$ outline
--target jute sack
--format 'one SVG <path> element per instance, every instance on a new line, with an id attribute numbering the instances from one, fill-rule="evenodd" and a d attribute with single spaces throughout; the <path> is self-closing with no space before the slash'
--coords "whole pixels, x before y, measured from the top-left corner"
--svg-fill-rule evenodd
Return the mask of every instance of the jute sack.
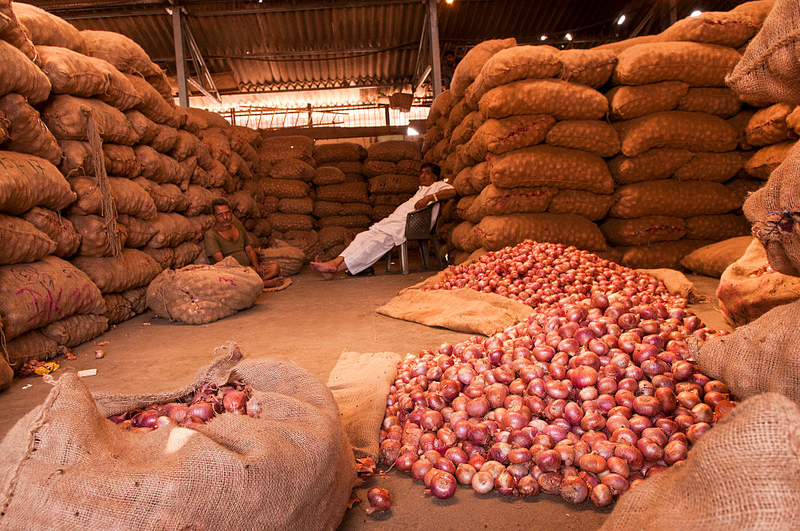
<path id="1" fill-rule="evenodd" d="M 479 101 L 479 109 L 486 118 L 503 118 L 514 115 L 531 114 L 549 114 L 560 120 L 591 120 L 603 118 L 608 112 L 608 102 L 603 94 L 589 87 L 561 80 L 549 79 L 540 80 L 523 80 L 500 86 L 488 91 Z"/>
<path id="2" fill-rule="evenodd" d="M 673 177 L 679 180 L 698 180 L 724 183 L 739 173 L 743 166 L 743 160 L 741 152 L 737 151 L 729 151 L 731 152 L 716 153 L 700 152 L 694 153 L 690 161 L 689 161 L 673 172 Z"/>
<path id="3" fill-rule="evenodd" d="M 139 250 L 124 248 L 120 256 L 116 257 L 76 257 L 71 260 L 74 265 L 89 276 L 102 293 L 120 292 L 147 284 L 161 272 L 159 266 L 151 257 Z M 102 313 L 102 310 L 92 313 Z"/>
<path id="4" fill-rule="evenodd" d="M 314 207 L 314 202 L 311 198 L 308 197 L 304 198 L 288 198 L 280 199 L 278 208 L 280 212 L 290 214 L 312 214 Z"/>
<path id="5" fill-rule="evenodd" d="M 8 129 L 10 125 L 10 121 L 6 117 L 4 112 L 0 111 L 0 144 L 4 143 L 9 138 L 9 134 Z"/>
<path id="6" fill-rule="evenodd" d="M 454 150 L 459 146 L 469 141 L 476 131 L 483 123 L 485 120 L 479 111 L 473 111 L 467 115 L 457 127 L 452 132 L 449 145 L 450 151 Z"/>
<path id="7" fill-rule="evenodd" d="M 726 152 L 737 148 L 738 143 L 736 132 L 732 126 L 721 118 L 702 113 L 692 113 L 681 111 L 667 111 L 647 115 L 642 117 L 614 124 L 619 134 L 621 145 L 621 152 L 625 155 L 631 157 L 638 155 L 652 148 L 690 149 L 696 151 Z"/>
<path id="8" fill-rule="evenodd" d="M 224 128 L 228 128 L 231 126 L 226 119 L 217 113 L 198 108 L 187 108 L 186 111 L 187 118 L 185 128 L 195 134 L 199 134 L 201 131 L 215 127 Z M 251 138 L 254 142 L 258 137 L 257 132 L 249 134 Z"/>
<path id="9" fill-rule="evenodd" d="M 158 125 L 140 112 L 134 109 L 127 111 L 124 113 L 129 122 L 134 129 L 138 136 L 140 144 L 150 144 L 158 133 Z M 182 137 L 180 130 L 178 133 L 178 138 Z M 190 135 L 190 133 L 183 131 L 186 135 Z"/>
<path id="10" fill-rule="evenodd" d="M 439 142 L 444 139 L 444 126 L 435 125 L 429 128 L 426 132 L 423 140 L 422 151 L 425 156 L 428 152 L 432 150 L 435 145 Z"/>
<path id="11" fill-rule="evenodd" d="M 13 369 L 9 365 L 6 355 L 0 355 L 0 391 L 7 389 L 11 384 L 13 379 L 14 373 Z M 0 322 L 0 333 L 2 333 L 2 322 Z"/>
<path id="12" fill-rule="evenodd" d="M 700 302 L 704 302 L 707 300 L 698 293 L 693 283 L 681 272 L 673 269 L 665 268 L 658 268 L 656 269 L 639 269 L 636 271 L 651 276 L 664 283 L 665 288 L 673 295 L 679 295 L 691 303 Z"/>
<path id="13" fill-rule="evenodd" d="M 211 202 L 219 196 L 208 189 L 192 184 L 191 183 L 183 194 L 187 201 L 187 207 L 180 212 L 186 216 L 195 216 L 201 214 L 206 214 L 211 213 Z"/>
<path id="14" fill-rule="evenodd" d="M 37 262 L 4 266 L 0 267 L 0 316 L 3 322 L 3 330 L 6 338 L 11 339 L 27 331 L 50 323 L 77 313 L 83 314 L 92 313 L 99 314 L 103 312 L 103 305 L 101 293 L 90 277 L 68 262 L 52 256 L 48 256 Z"/>
<path id="15" fill-rule="evenodd" d="M 159 274 L 162 270 L 171 269 L 175 266 L 175 254 L 172 247 L 153 248 L 151 247 L 144 247 L 140 250 L 154 260 L 158 267 Z"/>
<path id="16" fill-rule="evenodd" d="M 377 205 L 372 207 L 371 206 L 371 211 L 366 215 L 369 215 L 370 219 L 374 221 L 379 221 L 389 216 L 393 213 L 396 208 L 392 206 L 388 205 Z"/>
<path id="17" fill-rule="evenodd" d="M 57 357 L 59 354 L 59 345 L 53 340 L 44 336 L 40 329 L 34 329 L 12 339 L 8 340 L 5 346 L 5 351 L 8 355 L 8 363 L 14 371 L 18 370 L 27 362 L 31 360 L 44 361 Z"/>
<path id="18" fill-rule="evenodd" d="M 265 263 L 276 263 L 280 266 L 281 276 L 291 276 L 297 274 L 302 266 L 306 258 L 303 250 L 284 243 L 285 246 L 256 249 L 260 262 Z"/>
<path id="19" fill-rule="evenodd" d="M 489 58 L 482 67 L 472 83 L 466 89 L 465 98 L 471 108 L 476 108 L 481 97 L 490 90 L 498 86 L 525 79 L 543 79 L 557 77 L 561 72 L 563 67 L 559 55 L 559 50 L 555 47 L 544 45 L 534 46 L 514 46 L 500 50 Z"/>
<path id="20" fill-rule="evenodd" d="M 701 13 L 697 16 L 690 16 L 678 21 L 660 34 L 664 39 L 670 41 L 688 41 L 708 43 L 737 48 L 743 45 L 760 30 L 762 21 L 746 13 L 733 11 L 729 12 L 717 12 L 709 11 Z"/>
<path id="21" fill-rule="evenodd" d="M 56 245 L 55 249 L 50 253 L 60 258 L 66 258 L 71 256 L 76 253 L 79 246 L 81 237 L 75 230 L 74 226 L 68 220 L 57 213 L 51 210 L 39 207 L 34 207 L 20 216 L 26 221 L 48 236 Z"/>
<path id="22" fill-rule="evenodd" d="M 97 99 L 85 99 L 63 94 L 52 97 L 42 109 L 42 119 L 57 139 L 78 140 L 88 140 L 87 122 L 90 115 L 94 118 L 102 141 L 126 145 L 133 145 L 138 139 L 136 133 L 122 112 Z"/>
<path id="23" fill-rule="evenodd" d="M 334 216 L 339 215 L 341 211 L 342 203 L 326 201 L 314 201 L 313 206 L 312 213 L 315 217 L 320 218 L 328 216 Z"/>
<path id="24" fill-rule="evenodd" d="M 123 227 L 125 235 L 124 246 L 131 248 L 139 248 L 145 246 L 155 233 L 155 228 L 148 222 L 139 218 L 123 214 L 118 216 L 117 221 L 118 226 Z"/>
<path id="25" fill-rule="evenodd" d="M 158 315 L 173 321 L 180 321 L 187 324 L 204 324 L 219 320 L 251 307 L 259 296 L 263 287 L 263 281 L 254 269 L 242 266 L 231 256 L 213 265 L 201 266 L 190 265 L 177 270 L 165 270 L 148 285 L 147 298 L 148 307 Z"/>
<path id="26" fill-rule="evenodd" d="M 455 103 L 455 99 L 449 89 L 443 91 L 433 100 L 428 117 L 428 124 L 434 124 L 439 120 L 448 116 L 452 108 Z"/>
<path id="27" fill-rule="evenodd" d="M 320 229 L 317 233 L 318 239 L 321 245 L 326 249 L 351 241 L 354 236 L 354 232 L 344 227 L 329 226 Z"/>
<path id="28" fill-rule="evenodd" d="M 480 236 L 476 228 L 476 225 L 468 221 L 464 221 L 455 227 L 451 232 L 449 236 L 448 243 L 456 248 L 464 251 L 471 252 L 481 246 Z"/>
<path id="29" fill-rule="evenodd" d="M 729 85 L 742 96 L 769 102 L 777 102 L 800 103 L 800 89 L 797 85 L 798 69 L 798 53 L 797 46 L 800 35 L 798 31 L 798 21 L 800 21 L 800 8 L 796 3 L 789 0 L 778 0 L 766 19 L 760 32 L 756 35 L 748 46 L 741 61 L 733 70 L 727 78 Z"/>
<path id="30" fill-rule="evenodd" d="M 183 212 L 189 207 L 189 203 L 183 192 L 174 184 L 159 184 L 142 177 L 131 180 L 144 189 L 150 196 L 159 212 Z"/>
<path id="31" fill-rule="evenodd" d="M 268 217 L 274 230 L 282 232 L 293 230 L 312 230 L 314 227 L 314 219 L 311 215 L 298 214 L 276 213 L 270 213 Z"/>
<path id="32" fill-rule="evenodd" d="M 142 171 L 142 167 L 136 156 L 134 149 L 129 146 L 107 143 L 103 145 L 103 151 L 106 170 L 108 175 L 128 178 L 131 179 L 138 177 Z"/>
<path id="33" fill-rule="evenodd" d="M 316 225 L 319 229 L 330 226 L 336 226 L 354 229 L 361 229 L 369 227 L 372 223 L 372 220 L 366 215 L 352 215 L 348 216 L 340 215 L 321 218 L 316 221 Z"/>
<path id="34" fill-rule="evenodd" d="M 700 248 L 685 256 L 680 262 L 680 265 L 696 274 L 718 278 L 721 277 L 726 268 L 739 259 L 746 251 L 753 239 L 751 236 L 742 236 L 722 241 Z"/>
<path id="35" fill-rule="evenodd" d="M 179 136 L 178 130 L 168 126 L 152 122 L 154 126 L 155 134 L 148 142 L 143 142 L 140 140 L 141 143 L 145 143 L 160 153 L 169 153 L 174 149 L 177 144 Z"/>
<path id="36" fill-rule="evenodd" d="M 398 161 L 396 167 L 396 173 L 404 175 L 410 175 L 418 177 L 420 173 L 422 164 L 421 161 L 412 159 L 403 159 Z"/>
<path id="37" fill-rule="evenodd" d="M 127 179 L 108 177 L 110 194 L 114 201 L 117 213 L 132 215 L 146 219 L 152 219 L 156 214 L 156 206 L 149 194 L 140 186 L 134 182 Z M 103 210 L 103 198 L 100 190 L 94 178 L 79 177 L 69 179 L 69 184 L 78 196 L 78 200 L 69 207 L 68 213 L 81 215 L 94 214 L 101 214 Z"/>
<path id="38" fill-rule="evenodd" d="M 395 207 L 400 205 L 409 199 L 409 196 L 406 194 L 387 194 L 385 195 L 374 195 L 369 198 L 370 203 L 374 205 L 385 205 Z"/>
<path id="39" fill-rule="evenodd" d="M 585 218 L 569 214 L 514 214 L 502 216 L 485 216 L 477 226 L 477 230 L 480 236 L 480 246 L 490 250 L 497 250 L 507 246 L 514 245 L 526 239 L 573 245 L 581 249 L 592 250 L 602 250 L 606 248 L 606 242 L 599 228 L 593 223 Z"/>
<path id="40" fill-rule="evenodd" d="M 659 269 L 663 268 L 676 269 L 680 268 L 680 260 L 686 255 L 701 247 L 713 242 L 709 240 L 693 240 L 683 239 L 678 241 L 660 242 L 644 246 L 625 246 L 614 248 L 620 254 L 619 263 L 628 267 L 636 269 Z"/>
<path id="41" fill-rule="evenodd" d="M 276 137 L 266 137 L 262 135 L 262 144 L 258 150 L 258 155 L 260 159 L 271 164 L 275 164 L 281 160 L 290 159 L 299 159 L 309 163 L 313 160 L 312 156 L 314 144 L 314 140 L 309 137 L 299 135 Z"/>
<path id="42" fill-rule="evenodd" d="M 309 196 L 309 185 L 304 182 L 299 180 L 277 179 L 262 179 L 258 182 L 266 195 L 281 198 L 304 198 Z M 319 197 L 320 190 L 328 187 L 321 187 L 317 189 Z M 334 186 L 346 186 L 344 185 L 331 185 Z"/>
<path id="43" fill-rule="evenodd" d="M 455 214 L 458 219 L 466 220 L 469 211 L 474 203 L 477 199 L 477 195 L 463 197 L 456 203 Z"/>
<path id="44" fill-rule="evenodd" d="M 62 156 L 62 151 L 53 135 L 41 119 L 39 112 L 27 103 L 24 97 L 18 94 L 8 94 L 0 98 L 0 110 L 10 122 L 7 128 L 8 138 L 2 147 L 8 150 L 33 155 L 44 159 L 55 165 L 60 163 Z"/>
<path id="45" fill-rule="evenodd" d="M 373 160 L 379 160 L 397 162 L 404 159 L 421 160 L 421 148 L 419 143 L 415 141 L 392 140 L 390 141 L 378 142 L 370 145 L 367 149 L 367 158 Z"/>
<path id="46" fill-rule="evenodd" d="M 610 157 L 616 155 L 620 149 L 619 135 L 613 127 L 606 122 L 595 120 L 570 120 L 556 123 L 548 132 L 546 138 L 547 144 L 561 147 L 581 150 L 596 154 L 601 157 Z"/>
<path id="47" fill-rule="evenodd" d="M 106 306 L 106 310 L 103 315 L 107 320 L 109 325 L 120 323 L 135 316 L 129 301 L 119 293 L 111 293 L 103 295 L 103 298 Z"/>
<path id="48" fill-rule="evenodd" d="M 692 239 L 708 239 L 720 241 L 735 237 L 749 235 L 751 231 L 750 223 L 743 216 L 734 214 L 723 214 L 721 215 L 705 215 L 689 217 L 685 219 L 686 229 L 686 237 Z"/>
<path id="49" fill-rule="evenodd" d="M 368 203 L 369 199 L 367 191 L 367 183 L 353 182 L 333 185 L 320 186 L 316 188 L 316 199 L 320 201 L 345 202 L 359 202 Z"/>
<path id="50" fill-rule="evenodd" d="M 612 177 L 604 160 L 597 155 L 583 151 L 544 145 L 538 145 L 507 153 L 489 160 L 491 183 L 500 188 L 506 188 L 540 186 L 550 186 L 563 189 L 581 189 L 597 193 L 612 193 L 614 188 Z"/>
<path id="51" fill-rule="evenodd" d="M 531 314 L 532 309 L 523 303 L 492 293 L 484 293 L 469 289 L 445 290 L 406 290 L 376 309 L 378 313 L 394 318 L 462 332 L 489 335 L 519 323 Z"/>
<path id="52" fill-rule="evenodd" d="M 786 125 L 796 134 L 800 134 L 800 107 L 795 107 L 786 117 Z"/>
<path id="53" fill-rule="evenodd" d="M 483 217 L 507 214 L 545 212 L 553 196 L 559 191 L 555 188 L 537 187 L 502 189 L 490 185 L 483 189 L 477 199 L 471 204 L 466 213 L 466 219 L 477 224 Z"/>
<path id="54" fill-rule="evenodd" d="M 677 110 L 692 112 L 703 112 L 724 118 L 728 118 L 737 114 L 742 109 L 742 102 L 738 97 L 735 92 L 728 88 L 706 87 L 691 87 L 678 103 Z"/>
<path id="55" fill-rule="evenodd" d="M 28 32 L 32 41 L 36 46 L 41 45 L 56 46 L 70 49 L 83 54 L 87 54 L 87 46 L 80 32 L 68 22 L 36 6 L 17 2 L 13 2 L 11 7 L 18 21 Z"/>
<path id="56" fill-rule="evenodd" d="M 684 218 L 707 214 L 722 214 L 730 212 L 740 207 L 739 202 L 735 195 L 722 184 L 702 181 L 681 181 L 667 179 L 663 180 L 639 182 L 620 187 L 615 193 L 615 202 L 608 214 L 613 217 L 628 219 L 650 215 L 666 215 Z"/>
<path id="57" fill-rule="evenodd" d="M 363 172 L 366 177 L 374 177 L 381 174 L 387 173 L 397 173 L 396 170 L 397 166 L 395 162 L 367 159 L 363 165 Z"/>
<path id="58" fill-rule="evenodd" d="M 81 244 L 77 254 L 80 256 L 91 256 L 96 257 L 109 256 L 113 256 L 114 252 L 114 248 L 110 241 L 110 234 L 111 230 L 104 218 L 94 215 L 72 215 L 67 217 L 81 236 Z M 125 225 L 115 224 L 117 242 L 125 242 L 127 238 L 127 234 Z"/>
<path id="59" fill-rule="evenodd" d="M 675 109 L 683 97 L 688 93 L 689 85 L 680 81 L 664 81 L 636 86 L 617 86 L 605 93 L 610 105 L 611 117 L 620 120 L 628 120 L 656 112 L 661 112 Z"/>
<path id="60" fill-rule="evenodd" d="M 617 61 L 617 54 L 612 49 L 570 49 L 560 51 L 558 57 L 563 65 L 559 78 L 571 82 L 589 86 L 596 89 L 603 87 L 610 79 Z"/>
<path id="61" fill-rule="evenodd" d="M 205 168 L 210 164 L 211 158 L 210 153 L 206 147 L 202 145 L 199 139 L 193 134 L 187 131 L 179 130 L 177 140 L 173 148 L 168 154 L 177 160 L 182 161 L 188 157 L 194 155 L 204 155 L 207 160 L 201 165 Z M 157 124 L 145 116 L 152 124 L 152 137 L 150 141 L 154 138 L 157 133 Z M 150 142 L 140 142 L 149 144 Z M 130 113 L 126 113 L 128 116 Z"/>
<path id="62" fill-rule="evenodd" d="M 730 265 L 722 274 L 717 291 L 717 296 L 720 302 L 720 309 L 729 321 L 736 326 L 755 320 L 773 308 L 797 300 L 800 296 L 800 279 L 785 275 L 772 269 L 767 259 L 767 254 L 760 242 L 755 238 L 741 257 Z"/>
<path id="63" fill-rule="evenodd" d="M 38 68 L 36 64 L 18 49 L 4 40 L 0 40 L 0 96 L 11 92 L 20 94 L 26 98 L 32 106 L 38 104 L 47 99 L 51 89 L 51 85 L 46 75 Z"/>
<path id="64" fill-rule="evenodd" d="M 603 195 L 581 190 L 560 190 L 551 200 L 547 211 L 556 214 L 573 214 L 578 215 L 593 221 L 597 221 L 605 217 L 613 203 L 613 195 Z"/>
<path id="65" fill-rule="evenodd" d="M 83 315 L 74 315 L 47 325 L 39 329 L 45 337 L 51 339 L 61 346 L 69 347 L 73 347 L 97 337 L 107 330 L 108 325 L 108 321 L 103 315 L 88 314 Z"/>
<path id="66" fill-rule="evenodd" d="M 318 186 L 336 184 L 342 184 L 345 180 L 345 174 L 338 168 L 330 166 L 320 166 L 315 171 L 315 175 L 312 180 L 314 185 Z"/>
<path id="67" fill-rule="evenodd" d="M 363 203 L 343 203 L 340 210 L 339 214 L 343 216 L 360 215 L 369 215 L 373 209 L 372 205 Z M 396 207 L 389 205 L 385 205 L 393 211 Z"/>
<path id="68" fill-rule="evenodd" d="M 175 213 L 165 213 L 159 212 L 154 218 L 148 221 L 156 231 L 154 235 L 148 242 L 148 247 L 154 248 L 173 247 L 184 241 L 190 240 L 196 237 L 196 227 L 185 216 Z"/>
<path id="69" fill-rule="evenodd" d="M 343 161 L 359 161 L 366 157 L 366 151 L 364 147 L 359 144 L 351 142 L 338 142 L 334 143 L 315 143 L 313 151 L 313 157 L 316 162 L 321 165 L 328 162 Z"/>
<path id="70" fill-rule="evenodd" d="M 129 74 L 124 75 L 136 90 L 142 101 L 134 108 L 156 123 L 165 125 L 175 128 L 179 128 L 179 123 L 174 104 L 171 99 L 168 101 L 149 83 L 144 79 L 137 75 Z"/>
<path id="71" fill-rule="evenodd" d="M 474 190 L 470 181 L 470 176 L 473 170 L 473 166 L 467 166 L 457 174 L 452 184 L 458 195 L 462 197 L 479 193 L 475 190 Z"/>
<path id="72" fill-rule="evenodd" d="M 600 226 L 604 236 L 610 244 L 622 246 L 643 245 L 666 241 L 675 241 L 684 237 L 686 233 L 686 225 L 683 219 L 669 216 L 660 216 L 656 215 L 630 219 L 607 218 Z"/>
<path id="73" fill-rule="evenodd" d="M 116 526 L 148 530 L 196 527 L 225 529 L 334 530 L 344 515 L 356 476 L 352 450 L 343 431 L 338 408 L 330 391 L 313 375 L 293 363 L 269 359 L 245 360 L 238 346 L 231 345 L 229 352 L 198 372 L 194 382 L 186 387 L 158 394 L 126 395 L 92 394 L 74 371 L 65 371 L 44 403 L 17 423 L 2 443 L 4 460 L 0 464 L 5 512 L 2 523 L 9 528 L 42 529 L 105 529 Z M 206 382 L 221 387 L 242 382 L 252 390 L 249 403 L 260 408 L 260 418 L 222 413 L 197 431 L 171 426 L 146 434 L 125 431 L 104 417 L 153 404 L 188 399 Z M 46 511 L 30 511 L 41 503 L 41 496 L 56 499 Z M 203 462 L 203 481 L 198 481 L 197 462 Z M 72 460 L 58 462 L 66 449 Z M 52 477 L 44 489 L 42 477 Z M 298 478 L 297 469 L 310 471 Z"/>
<path id="74" fill-rule="evenodd" d="M 684 463 L 656 475 L 623 495 L 600 531 L 674 529 L 686 530 L 701 528 L 711 530 L 742 529 L 788 530 L 795 528 L 800 512 L 800 465 L 797 454 L 800 435 L 797 428 L 800 417 L 798 406 L 786 397 L 776 393 L 769 393 L 749 399 L 736 407 L 693 447 Z M 735 489 L 730 487 L 745 483 L 748 489 Z M 753 456 L 759 456 L 764 461 L 754 462 Z M 747 367 L 737 362 L 737 367 Z"/>
<path id="75" fill-rule="evenodd" d="M 37 261 L 54 252 L 56 245 L 50 237 L 22 218 L 0 214 L 0 249 L 4 249 L 0 256 L 0 265 L 33 262 Z"/>
<path id="76" fill-rule="evenodd" d="M 227 135 L 222 128 L 216 127 L 203 130 L 198 133 L 198 137 L 203 144 L 207 146 L 213 158 L 222 162 L 226 162 L 231 153 L 230 141 Z"/>
<path id="77" fill-rule="evenodd" d="M 276 179 L 294 179 L 308 182 L 313 179 L 316 173 L 315 169 L 309 164 L 298 159 L 286 159 L 275 163 L 270 172 L 270 177 Z"/>
<path id="78" fill-rule="evenodd" d="M 794 110 L 794 105 L 779 103 L 763 109 L 759 109 L 751 118 L 745 130 L 746 140 L 749 145 L 757 147 L 767 145 L 776 144 L 780 142 L 791 138 L 795 138 L 796 134 L 791 130 L 787 124 L 787 117 Z"/>
<path id="79" fill-rule="evenodd" d="M 237 190 L 236 192 L 226 195 L 226 198 L 231 205 L 234 215 L 242 221 L 257 215 L 260 211 L 260 209 L 254 198 L 241 190 Z"/>
<path id="80" fill-rule="evenodd" d="M 370 179 L 368 190 L 370 194 L 413 194 L 419 187 L 419 177 L 408 175 L 384 174 Z"/>
<path id="81" fill-rule="evenodd" d="M 746 129 L 750 120 L 757 110 L 754 109 L 746 108 L 735 115 L 727 119 L 728 123 L 732 125 L 737 132 L 738 138 L 739 149 L 746 150 L 752 149 L 752 146 L 749 145 L 746 140 Z"/>
<path id="82" fill-rule="evenodd" d="M 10 0 L 4 0 L 0 5 L 0 35 L 4 41 L 9 43 L 24 53 L 33 63 L 39 60 L 35 47 L 25 29 L 19 22 L 10 6 Z"/>
<path id="83" fill-rule="evenodd" d="M 0 212 L 15 215 L 20 215 L 36 205 L 53 210 L 60 210 L 74 201 L 76 196 L 70 188 L 69 184 L 57 168 L 47 161 L 34 156 L 8 151 L 0 151 L 0 208 Z"/>
<path id="84" fill-rule="evenodd" d="M 742 57 L 735 49 L 717 45 L 691 42 L 657 42 L 637 45 L 619 53 L 617 65 L 613 75 L 613 83 L 623 85 L 640 85 L 665 81 L 682 81 L 690 85 L 707 87 L 725 86 L 725 76 L 732 71 Z"/>
<path id="85" fill-rule="evenodd" d="M 475 79 L 479 74 L 486 63 L 491 57 L 502 50 L 516 46 L 516 40 L 512 38 L 500 39 L 483 41 L 468 51 L 466 55 L 460 60 L 454 71 L 450 86 L 450 90 L 453 100 L 457 101 L 463 98 L 467 88 Z"/>
<path id="86" fill-rule="evenodd" d="M 608 161 L 608 168 L 615 182 L 621 184 L 629 184 L 642 181 L 653 181 L 668 178 L 683 166 L 693 159 L 694 154 L 686 149 L 654 148 L 634 157 L 628 157 L 624 155 L 619 155 Z"/>
<path id="87" fill-rule="evenodd" d="M 762 180 L 767 180 L 775 169 L 779 167 L 789 155 L 789 153 L 797 144 L 797 140 L 789 140 L 778 144 L 766 146 L 760 149 L 744 163 L 744 168 L 747 174 Z"/>

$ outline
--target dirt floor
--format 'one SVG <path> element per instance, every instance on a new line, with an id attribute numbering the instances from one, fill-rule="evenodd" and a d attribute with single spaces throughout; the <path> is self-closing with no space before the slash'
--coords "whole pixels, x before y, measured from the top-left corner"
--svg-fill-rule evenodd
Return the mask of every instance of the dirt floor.
<path id="1" fill-rule="evenodd" d="M 62 365 L 82 369 L 97 368 L 97 375 L 85 379 L 91 390 L 121 393 L 153 393 L 177 388 L 192 382 L 195 371 L 215 358 L 214 348 L 230 341 L 238 342 L 249 357 L 271 357 L 292 360 L 325 381 L 343 350 L 362 352 L 389 351 L 414 354 L 422 348 L 435 348 L 444 341 L 454 343 L 465 339 L 468 335 L 397 320 L 377 314 L 375 308 L 392 298 L 398 290 L 416 283 L 433 273 L 420 271 L 420 264 L 412 260 L 410 275 L 384 274 L 382 261 L 373 277 L 345 277 L 332 281 L 324 281 L 305 268 L 285 291 L 262 294 L 255 307 L 218 322 L 197 326 L 172 324 L 148 312 L 123 323 L 94 341 L 108 341 L 108 345 L 96 346 L 91 342 L 72 349 L 78 359 L 73 361 L 59 360 Z M 356 492 L 365 501 L 367 487 L 378 485 L 389 490 L 394 500 L 393 509 L 387 513 L 370 516 L 365 515 L 366 501 L 347 511 L 340 530 L 387 530 L 432 527 L 442 531 L 453 529 L 528 529 L 589 530 L 598 528 L 611 511 L 597 509 L 589 502 L 576 506 L 549 495 L 541 495 L 525 500 L 492 494 L 481 496 L 466 488 L 459 488 L 455 496 L 447 501 L 425 496 L 423 485 L 400 473 L 390 472 L 373 479 Z M 17 420 L 44 400 L 50 388 L 39 376 L 14 381 L 10 389 L 0 394 L 0 437 L 4 436 Z M 710 302 L 693 307 L 710 327 L 725 327 L 722 314 L 715 310 L 717 279 L 690 277 Z M 106 351 L 104 359 L 94 359 L 97 348 Z"/>

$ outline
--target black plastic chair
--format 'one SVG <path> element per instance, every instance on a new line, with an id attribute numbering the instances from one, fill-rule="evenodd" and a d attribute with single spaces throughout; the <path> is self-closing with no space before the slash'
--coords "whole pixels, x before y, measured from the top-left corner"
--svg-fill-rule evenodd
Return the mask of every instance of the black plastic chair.
<path id="1" fill-rule="evenodd" d="M 436 229 L 438 217 L 441 212 L 441 202 L 434 202 L 422 208 L 409 213 L 406 220 L 405 237 L 406 241 L 395 248 L 399 248 L 402 273 L 409 274 L 408 255 L 408 242 L 417 240 L 425 269 L 430 269 L 430 262 L 428 242 L 432 243 L 440 271 L 444 267 L 436 234 Z M 394 248 L 385 254 L 386 264 L 386 272 L 391 272 L 391 259 Z M 433 217 L 434 205 L 440 205 L 435 218 Z"/>

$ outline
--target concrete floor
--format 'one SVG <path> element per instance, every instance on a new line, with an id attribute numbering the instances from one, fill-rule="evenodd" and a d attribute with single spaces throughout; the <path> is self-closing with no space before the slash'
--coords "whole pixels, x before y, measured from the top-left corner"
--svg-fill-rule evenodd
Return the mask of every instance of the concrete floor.
<path id="1" fill-rule="evenodd" d="M 293 285 L 284 291 L 262 294 L 254 307 L 223 320 L 200 326 L 172 324 L 148 312 L 121 324 L 94 341 L 109 341 L 108 345 L 97 347 L 91 341 L 73 349 L 78 359 L 73 361 L 59 360 L 62 365 L 82 369 L 97 368 L 97 375 L 85 379 L 91 390 L 121 393 L 153 393 L 177 388 L 191 382 L 196 371 L 214 358 L 214 348 L 233 340 L 238 342 L 249 357 L 270 357 L 292 360 L 325 381 L 343 350 L 366 351 L 418 352 L 422 348 L 435 348 L 444 341 L 454 343 L 465 339 L 468 335 L 397 320 L 377 314 L 375 308 L 392 298 L 398 290 L 416 283 L 433 273 L 419 271 L 419 264 L 412 261 L 411 275 L 384 274 L 381 262 L 374 277 L 344 277 L 327 283 L 306 269 L 293 277 Z M 340 530 L 415 529 L 433 526 L 439 531 L 454 529 L 531 529 L 588 530 L 598 528 L 610 513 L 610 509 L 598 510 L 590 502 L 575 506 L 553 496 L 543 494 L 526 500 L 491 494 L 483 496 L 461 486 L 453 499 L 440 500 L 424 495 L 424 485 L 396 471 L 374 478 L 356 493 L 365 501 L 367 487 L 378 485 L 389 490 L 395 501 L 391 512 L 369 516 L 365 515 L 366 501 L 348 511 Z M 44 400 L 50 388 L 39 376 L 14 381 L 10 389 L 0 394 L 0 437 L 4 436 L 17 420 Z M 695 309 L 711 327 L 724 327 L 722 315 L 714 309 L 717 279 L 692 277 L 699 289 L 711 300 Z M 105 350 L 105 359 L 94 359 L 97 348 Z"/>

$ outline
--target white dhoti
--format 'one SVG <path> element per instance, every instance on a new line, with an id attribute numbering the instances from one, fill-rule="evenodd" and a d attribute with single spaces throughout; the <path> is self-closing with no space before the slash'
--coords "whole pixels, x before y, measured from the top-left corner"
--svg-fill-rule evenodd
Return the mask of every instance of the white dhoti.
<path id="1" fill-rule="evenodd" d="M 343 257 L 348 271 L 352 274 L 356 274 L 370 267 L 395 246 L 395 241 L 392 235 L 386 233 L 378 229 L 374 225 L 367 231 L 361 232 L 356 236 L 351 244 L 339 255 Z"/>

